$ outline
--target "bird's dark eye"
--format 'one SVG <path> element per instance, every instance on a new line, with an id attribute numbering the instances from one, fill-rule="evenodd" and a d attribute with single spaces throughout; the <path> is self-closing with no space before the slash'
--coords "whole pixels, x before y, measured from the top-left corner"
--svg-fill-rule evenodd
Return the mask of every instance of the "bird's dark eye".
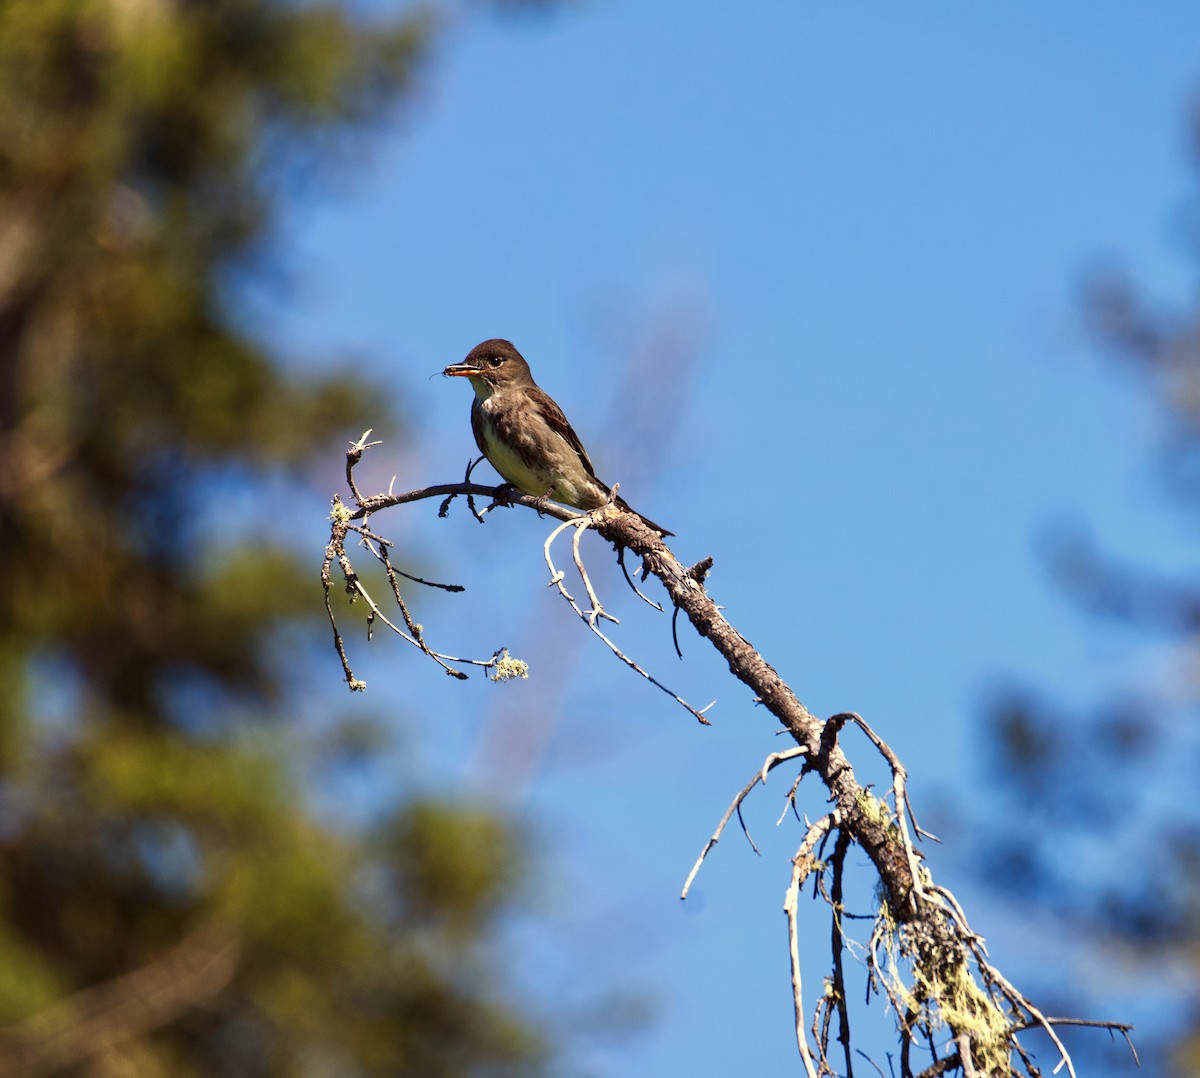
<path id="1" fill-rule="evenodd" d="M 494 369 L 501 365 L 502 361 L 502 357 L 493 355 L 488 360 L 489 366 Z"/>

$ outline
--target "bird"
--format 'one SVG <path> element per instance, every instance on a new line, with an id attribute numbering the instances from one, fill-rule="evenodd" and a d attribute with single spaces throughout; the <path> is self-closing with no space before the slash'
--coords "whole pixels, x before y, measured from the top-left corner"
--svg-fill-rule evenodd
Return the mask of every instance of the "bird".
<path id="1" fill-rule="evenodd" d="M 510 341 L 494 337 L 474 347 L 461 362 L 444 368 L 443 376 L 469 378 L 475 394 L 471 409 L 471 426 L 478 448 L 505 481 L 525 494 L 588 510 L 612 504 L 639 517 L 647 526 L 667 537 L 674 534 L 635 511 L 598 478 L 584 446 L 557 403 L 536 384 L 526 360 Z"/>

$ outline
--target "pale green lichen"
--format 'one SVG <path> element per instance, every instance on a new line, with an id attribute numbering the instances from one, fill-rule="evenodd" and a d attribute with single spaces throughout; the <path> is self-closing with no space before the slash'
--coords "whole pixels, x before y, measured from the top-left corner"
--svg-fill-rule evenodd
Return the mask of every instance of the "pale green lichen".
<path id="1" fill-rule="evenodd" d="M 518 677 L 528 679 L 528 664 L 521 660 L 510 656 L 508 650 L 504 649 L 496 661 L 495 672 L 490 679 L 494 681 L 503 681 Z"/>
<path id="2" fill-rule="evenodd" d="M 346 524 L 351 520 L 353 515 L 352 510 L 339 500 L 334 501 L 329 519 L 337 524 L 342 525 Z"/>
<path id="3" fill-rule="evenodd" d="M 957 953 L 939 955 L 919 946 L 912 935 L 912 925 L 897 926 L 887 903 L 882 903 L 877 915 L 883 928 L 882 935 L 886 957 L 885 975 L 894 998 L 930 1032 L 947 1026 L 957 1037 L 965 1034 L 969 1041 L 978 1073 L 1004 1073 L 1010 1059 L 1008 1018 L 973 975 L 969 964 Z M 902 964 L 911 968 L 912 988 L 907 984 L 902 969 Z"/>
<path id="4" fill-rule="evenodd" d="M 957 1035 L 967 1034 L 977 1068 L 982 1073 L 1003 1073 L 1010 1059 L 1008 1044 L 1009 1023 L 1006 1016 L 973 977 L 966 961 L 948 963 L 937 970 L 930 971 L 914 968 L 914 978 L 925 990 L 931 1003 L 935 1004 L 941 1021 Z"/>
<path id="5" fill-rule="evenodd" d="M 884 828 L 893 840 L 899 840 L 899 830 L 896 825 L 890 809 L 886 802 L 864 789 L 858 792 L 856 796 L 856 802 L 865 819 L 868 824 Z"/>

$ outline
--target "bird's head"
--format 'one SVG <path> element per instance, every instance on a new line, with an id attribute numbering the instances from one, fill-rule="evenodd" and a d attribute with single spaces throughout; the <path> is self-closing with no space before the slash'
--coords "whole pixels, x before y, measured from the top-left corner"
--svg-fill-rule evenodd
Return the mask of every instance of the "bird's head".
<path id="1" fill-rule="evenodd" d="M 444 376 L 461 376 L 470 378 L 477 391 L 485 386 L 492 391 L 508 386 L 525 385 L 534 385 L 528 364 L 511 342 L 501 339 L 491 339 L 480 344 L 471 350 L 462 362 L 447 366 L 442 372 Z"/>

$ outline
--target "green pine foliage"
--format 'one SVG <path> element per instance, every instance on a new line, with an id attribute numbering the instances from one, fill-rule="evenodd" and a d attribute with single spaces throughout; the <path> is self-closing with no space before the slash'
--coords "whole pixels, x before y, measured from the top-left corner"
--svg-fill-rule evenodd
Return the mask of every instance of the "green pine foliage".
<path id="1" fill-rule="evenodd" d="M 371 25 L 334 0 L 0 0 L 0 551 L 5 569 L 0 598 L 0 1066 L 5 1074 L 267 1075 L 502 1075 L 535 1071 L 544 1047 L 506 995 L 489 939 L 520 889 L 521 842 L 496 818 L 444 804 L 414 801 L 365 833 L 321 824 L 284 749 L 303 738 L 289 731 L 288 671 L 272 646 L 286 626 L 289 642 L 325 628 L 312 570 L 270 534 L 215 542 L 211 487 L 219 480 L 251 492 L 302 470 L 316 455 L 378 415 L 379 397 L 348 375 L 292 376 L 239 324 L 229 285 L 269 249 L 272 201 L 291 170 L 338 159 L 349 140 L 403 97 L 433 31 L 429 18 L 412 10 Z"/>

